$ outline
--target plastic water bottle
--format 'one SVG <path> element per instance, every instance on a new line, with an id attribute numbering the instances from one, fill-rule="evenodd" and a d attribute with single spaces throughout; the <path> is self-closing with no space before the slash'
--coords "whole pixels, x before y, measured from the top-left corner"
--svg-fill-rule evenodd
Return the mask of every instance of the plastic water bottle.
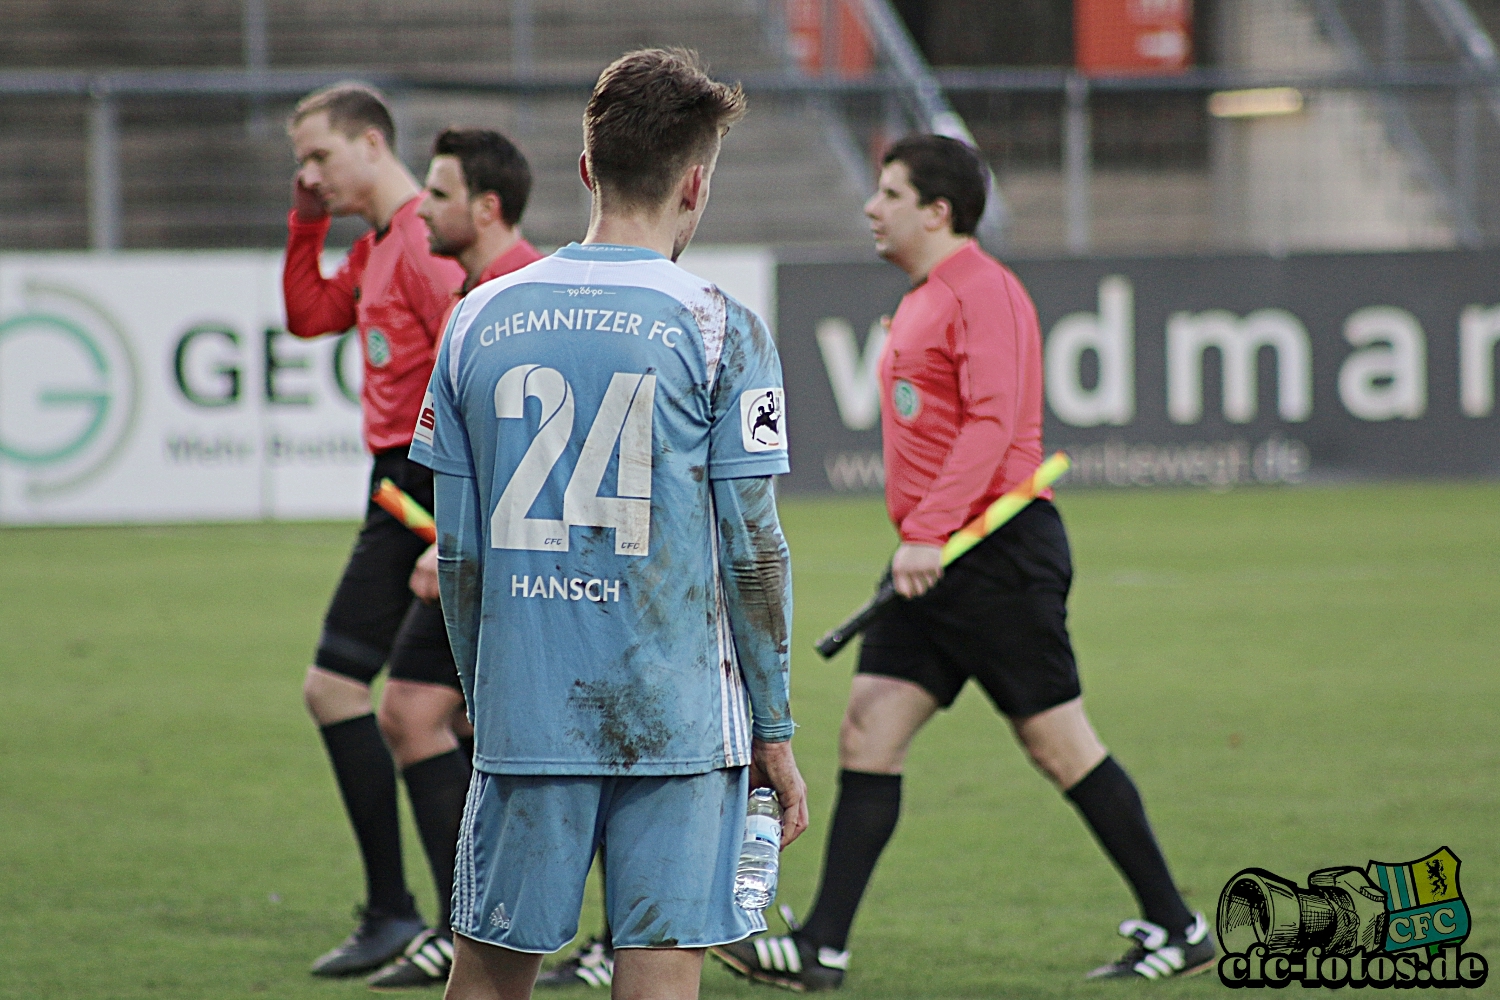
<path id="1" fill-rule="evenodd" d="M 734 883 L 734 902 L 744 910 L 760 910 L 766 908 L 774 898 L 777 891 L 782 810 L 775 792 L 769 788 L 756 788 L 750 795 L 746 818 L 744 839 Z"/>

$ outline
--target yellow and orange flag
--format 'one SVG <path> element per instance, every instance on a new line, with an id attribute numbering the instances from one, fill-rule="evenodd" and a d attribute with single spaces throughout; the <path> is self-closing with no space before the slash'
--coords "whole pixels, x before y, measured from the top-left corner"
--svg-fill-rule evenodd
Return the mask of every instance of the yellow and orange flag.
<path id="1" fill-rule="evenodd" d="M 951 563 L 1009 520 L 1058 479 L 1070 466 L 1070 458 L 1060 450 L 1045 460 L 1032 475 L 991 503 L 985 511 L 966 525 L 953 533 L 943 547 L 942 562 L 944 566 Z"/>
<path id="2" fill-rule="evenodd" d="M 373 500 L 415 534 L 430 544 L 436 541 L 435 523 L 431 515 L 414 499 L 388 478 L 383 478 L 372 496 Z"/>

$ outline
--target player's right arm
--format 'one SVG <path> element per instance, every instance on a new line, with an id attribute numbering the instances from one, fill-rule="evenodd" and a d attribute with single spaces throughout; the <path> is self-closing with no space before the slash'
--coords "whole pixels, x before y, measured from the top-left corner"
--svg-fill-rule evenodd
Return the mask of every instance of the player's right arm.
<path id="1" fill-rule="evenodd" d="M 725 296 L 725 336 L 712 396 L 713 426 L 710 437 L 709 473 L 719 545 L 720 573 L 734 646 L 752 710 L 752 783 L 776 789 L 783 809 L 783 846 L 792 842 L 806 827 L 805 788 L 789 745 L 795 728 L 790 711 L 790 630 L 792 602 L 789 552 L 779 523 L 771 477 L 788 471 L 779 355 L 764 323 L 741 304 Z M 753 418 L 762 400 L 775 404 L 760 420 Z"/>
<path id="2" fill-rule="evenodd" d="M 765 324 L 741 304 L 724 296 L 725 330 L 717 376 L 710 395 L 713 424 L 710 434 L 708 471 L 719 537 L 719 573 L 724 588 L 734 642 L 749 695 L 754 738 L 768 742 L 790 740 L 794 728 L 789 705 L 791 596 L 788 548 L 781 532 L 771 478 L 788 470 L 780 360 Z M 753 419 L 757 406 L 766 405 L 765 421 Z"/>
<path id="3" fill-rule="evenodd" d="M 436 518 L 438 534 L 438 580 L 445 623 L 467 704 L 472 705 L 481 617 L 480 596 L 483 573 L 483 518 L 476 478 L 438 473 L 434 474 Z"/>
<path id="4" fill-rule="evenodd" d="M 294 207 L 289 214 L 287 245 L 283 268 L 283 288 L 288 331 L 299 337 L 312 337 L 331 332 L 343 332 L 356 324 L 355 291 L 365 255 L 357 245 L 332 278 L 322 276 L 320 261 L 331 219 L 316 196 L 302 185 L 299 177 L 294 182 Z"/>
<path id="5" fill-rule="evenodd" d="M 769 476 L 713 480 L 712 486 L 719 531 L 720 571 L 736 652 L 749 694 L 754 738 L 767 742 L 789 741 L 795 729 L 790 708 L 790 629 L 792 602 L 789 552 L 780 526 Z"/>
<path id="6" fill-rule="evenodd" d="M 714 480 L 712 484 L 720 546 L 720 573 L 738 661 L 748 690 L 752 720 L 752 785 L 774 787 L 782 808 L 782 847 L 791 843 L 807 827 L 806 790 L 792 754 L 791 741 L 795 728 L 790 711 L 790 629 L 792 602 L 789 551 L 781 530 L 770 476 Z"/>
<path id="7" fill-rule="evenodd" d="M 446 629 L 472 721 L 474 684 L 482 609 L 486 517 L 475 471 L 475 463 L 459 402 L 450 360 L 451 338 L 444 339 L 420 409 L 409 452 L 411 460 L 434 470 L 434 516 L 437 532 L 439 590 Z"/>

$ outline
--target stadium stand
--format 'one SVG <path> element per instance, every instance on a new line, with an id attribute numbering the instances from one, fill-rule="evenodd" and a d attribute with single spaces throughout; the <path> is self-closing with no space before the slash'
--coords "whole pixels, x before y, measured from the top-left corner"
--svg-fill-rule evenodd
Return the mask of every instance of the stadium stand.
<path id="1" fill-rule="evenodd" d="M 128 248 L 277 247 L 284 241 L 291 158 L 280 128 L 291 101 L 196 97 L 118 97 L 124 215 L 122 245 Z M 439 0 L 423 4 L 267 1 L 268 64 L 272 69 L 350 67 L 366 73 L 505 75 L 515 69 L 521 48 L 511 33 L 510 5 L 468 0 Z M 715 207 L 699 238 L 710 243 L 835 243 L 865 239 L 858 209 L 864 196 L 826 139 L 823 118 L 807 112 L 805 98 L 766 95 L 725 148 L 715 190 Z M 237 0 L 190 4 L 165 0 L 99 6 L 16 0 L 7 6 L 0 61 L 9 71 L 244 66 L 242 4 Z M 588 79 L 622 50 L 670 43 L 697 48 L 725 78 L 781 68 L 768 36 L 763 4 L 747 0 L 614 0 L 608 5 L 570 0 L 533 0 L 530 61 L 541 75 Z M 477 95 L 395 94 L 401 156 L 421 177 L 431 136 L 448 124 L 499 126 L 514 135 L 528 154 L 538 179 L 525 228 L 537 244 L 560 244 L 582 236 L 588 202 L 576 174 L 585 92 L 511 99 Z M 87 98 L 0 97 L 0 249 L 61 249 L 86 247 Z M 353 240 L 358 224 L 346 222 L 332 239 Z"/>
<path id="2" fill-rule="evenodd" d="M 554 85 L 524 97 L 495 89 L 392 89 L 404 159 L 420 176 L 431 135 L 447 124 L 496 125 L 517 137 L 538 173 L 526 231 L 541 246 L 561 244 L 582 234 L 587 201 L 575 177 L 583 90 L 597 69 L 626 48 L 677 43 L 700 49 L 720 76 L 751 80 L 753 112 L 727 146 L 701 241 L 867 250 L 859 208 L 869 184 L 871 154 L 924 115 L 913 111 L 910 65 L 901 92 L 796 90 L 799 54 L 788 12 L 820 8 L 826 25 L 840 7 L 897 10 L 916 41 L 919 73 L 934 73 L 994 168 L 1009 211 L 1003 247 L 1010 255 L 1427 248 L 1480 245 L 1500 240 L 1500 186 L 1488 182 L 1489 165 L 1500 161 L 1500 89 L 1460 84 L 1500 73 L 1493 40 L 1500 31 L 1500 0 L 1193 0 L 1191 69 L 1290 78 L 1341 75 L 1356 85 L 1306 89 L 1305 112 L 1288 119 L 1221 121 L 1208 115 L 1205 88 L 1092 89 L 1087 93 L 1086 192 L 1070 194 L 1063 80 L 1074 61 L 1071 5 L 1047 0 L 438 0 L 414 6 L 387 0 L 144 0 L 87 4 L 8 0 L 0 48 L 0 249 L 78 249 L 101 244 L 90 217 L 90 120 L 98 104 L 83 92 L 27 91 L 28 75 L 253 67 L 422 80 L 496 80 L 529 73 Z M 120 196 L 117 245 L 127 248 L 280 247 L 291 162 L 280 126 L 293 98 L 279 97 L 116 95 Z M 950 81 L 972 70 L 1013 73 L 1011 80 L 964 89 Z M 900 63 L 881 42 L 872 68 L 889 81 Z M 347 219 L 334 227 L 333 244 L 350 243 L 361 228 Z M 252 9 L 264 13 L 262 43 L 248 27 Z M 1428 81 L 1419 86 L 1382 84 L 1403 74 Z"/>

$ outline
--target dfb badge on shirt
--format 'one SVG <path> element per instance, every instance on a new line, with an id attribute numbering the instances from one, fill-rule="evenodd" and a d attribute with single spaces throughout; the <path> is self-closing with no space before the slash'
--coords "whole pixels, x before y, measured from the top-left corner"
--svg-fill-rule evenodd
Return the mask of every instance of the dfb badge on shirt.
<path id="1" fill-rule="evenodd" d="M 786 450 L 786 443 L 784 416 L 784 390 L 778 387 L 774 388 L 769 387 L 743 392 L 740 399 L 742 442 L 746 451 L 752 453 Z"/>
<path id="2" fill-rule="evenodd" d="M 383 368 L 391 361 L 391 349 L 389 341 L 383 332 L 377 328 L 371 327 L 366 334 L 366 357 L 372 367 Z"/>

